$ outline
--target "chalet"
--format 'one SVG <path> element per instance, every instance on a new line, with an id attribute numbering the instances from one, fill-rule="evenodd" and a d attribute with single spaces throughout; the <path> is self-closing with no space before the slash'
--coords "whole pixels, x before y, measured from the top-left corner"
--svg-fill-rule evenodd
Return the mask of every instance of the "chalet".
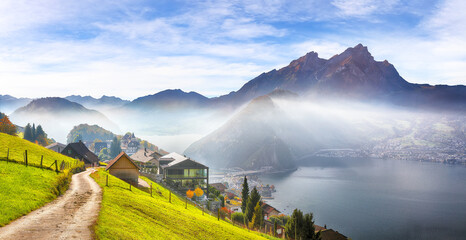
<path id="1" fill-rule="evenodd" d="M 342 234 L 337 231 L 335 231 L 332 229 L 326 229 L 321 231 L 321 239 L 324 240 L 348 240 L 348 238 Z"/>
<path id="2" fill-rule="evenodd" d="M 140 145 L 139 141 L 135 140 L 132 140 L 127 144 L 126 153 L 130 155 L 136 153 L 138 150 Z"/>
<path id="3" fill-rule="evenodd" d="M 213 187 L 221 193 L 224 194 L 226 189 L 228 188 L 222 183 L 214 183 L 209 185 Z"/>
<path id="4" fill-rule="evenodd" d="M 64 148 L 65 150 L 66 145 L 58 142 L 54 143 L 53 143 L 45 147 L 48 149 L 52 150 L 56 152 L 61 153 Z"/>
<path id="5" fill-rule="evenodd" d="M 72 158 L 78 159 L 84 162 L 86 167 L 92 166 L 96 166 L 99 164 L 99 160 L 97 156 L 88 149 L 82 141 L 78 141 L 80 142 L 71 143 L 66 146 L 61 152 L 63 154 Z"/>
<path id="6" fill-rule="evenodd" d="M 280 214 L 280 211 L 279 211 L 275 208 L 271 206 L 266 203 L 264 203 L 262 204 L 262 208 L 264 215 L 264 216 L 267 220 L 270 216 L 275 216 Z"/>
<path id="7" fill-rule="evenodd" d="M 119 178 L 126 181 L 138 183 L 139 173 L 139 167 L 134 162 L 125 152 L 121 152 L 119 155 L 109 162 L 106 168 L 106 171 L 109 171 L 110 174 Z"/>
<path id="8" fill-rule="evenodd" d="M 141 149 L 132 155 L 131 156 L 132 160 L 141 168 L 147 168 L 152 169 L 156 172 L 157 169 L 159 164 L 158 160 L 160 156 L 160 154 L 155 151 L 152 151 L 146 148 L 142 149 Z"/>
<path id="9" fill-rule="evenodd" d="M 102 149 L 107 148 L 108 148 L 108 146 L 107 142 L 95 142 L 94 145 L 94 152 L 97 154 L 99 154 Z"/>
<path id="10" fill-rule="evenodd" d="M 163 178 L 166 182 L 166 183 L 175 187 L 184 192 L 185 191 L 199 187 L 205 191 L 208 197 L 209 173 L 209 168 L 206 166 L 191 159 L 185 157 L 177 153 L 170 153 L 170 154 L 163 156 L 159 159 L 160 169 L 163 174 Z M 169 162 L 166 164 L 164 163 Z"/>

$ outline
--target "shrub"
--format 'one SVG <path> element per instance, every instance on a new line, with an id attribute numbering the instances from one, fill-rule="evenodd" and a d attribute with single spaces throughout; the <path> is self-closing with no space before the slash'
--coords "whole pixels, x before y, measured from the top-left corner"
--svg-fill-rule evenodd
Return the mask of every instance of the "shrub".
<path id="1" fill-rule="evenodd" d="M 244 214 L 241 212 L 236 212 L 231 215 L 232 221 L 237 222 L 235 223 L 243 224 L 244 222 Z"/>

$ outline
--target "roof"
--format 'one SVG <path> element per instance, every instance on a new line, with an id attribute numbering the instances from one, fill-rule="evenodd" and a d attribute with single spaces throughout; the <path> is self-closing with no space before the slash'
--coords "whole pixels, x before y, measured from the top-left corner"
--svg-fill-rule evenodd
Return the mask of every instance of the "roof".
<path id="1" fill-rule="evenodd" d="M 125 156 L 138 170 L 139 168 L 134 162 L 126 153 L 122 151 L 119 155 L 109 162 L 107 166 L 106 165 L 106 170 L 110 169 L 116 162 L 118 162 L 119 159 L 121 159 L 121 157 Z"/>
<path id="2" fill-rule="evenodd" d="M 45 147 L 48 149 L 49 149 L 53 147 L 58 146 L 62 148 L 65 148 L 66 146 L 67 145 L 57 142 L 51 144 Z"/>
<path id="3" fill-rule="evenodd" d="M 70 147 L 78 154 L 83 158 L 89 162 L 91 163 L 95 163 L 99 162 L 99 160 L 97 156 L 88 149 L 82 141 L 78 141 L 80 142 L 71 143 L 67 145 L 67 147 L 69 146 Z"/>
<path id="4" fill-rule="evenodd" d="M 179 154 L 175 152 L 171 152 L 173 153 L 170 153 L 161 157 L 160 156 L 160 160 L 171 160 L 180 162 L 180 161 L 188 159 L 186 157 Z"/>
<path id="5" fill-rule="evenodd" d="M 321 236 L 322 240 L 347 240 L 348 238 L 337 231 L 335 231 L 332 229 L 329 229 L 321 231 Z"/>
<path id="6" fill-rule="evenodd" d="M 145 149 L 140 149 L 135 153 L 131 156 L 132 160 L 145 163 L 150 161 L 156 158 L 153 156 L 152 155 L 156 152 L 143 148 Z"/>
<path id="7" fill-rule="evenodd" d="M 271 206 L 266 203 L 263 203 L 262 207 L 264 212 L 267 214 L 269 214 L 274 211 L 278 212 L 279 213 L 281 212 L 275 208 Z"/>
<path id="8" fill-rule="evenodd" d="M 227 189 L 225 185 L 222 183 L 213 183 L 209 185 L 211 185 L 211 186 L 220 191 L 225 191 L 223 190 Z"/>

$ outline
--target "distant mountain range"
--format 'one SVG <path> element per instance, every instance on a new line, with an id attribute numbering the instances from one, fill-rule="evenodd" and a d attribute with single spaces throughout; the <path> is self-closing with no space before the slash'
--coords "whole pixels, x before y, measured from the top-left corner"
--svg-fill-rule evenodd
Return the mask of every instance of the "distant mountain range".
<path id="1" fill-rule="evenodd" d="M 70 101 L 78 103 L 86 107 L 86 108 L 99 110 L 106 109 L 110 109 L 119 107 L 130 102 L 131 101 L 121 99 L 121 98 L 116 97 L 112 96 L 105 96 L 105 95 L 100 98 L 94 98 L 90 96 L 71 95 L 64 98 Z"/>
<path id="2" fill-rule="evenodd" d="M 30 102 L 32 100 L 28 98 L 16 98 L 12 96 L 8 95 L 0 95 L 0 112 L 3 112 L 9 114 L 16 110 L 18 108 L 24 106 Z"/>
<path id="3" fill-rule="evenodd" d="M 155 94 L 142 97 L 136 99 L 129 103 L 124 106 L 125 108 L 146 110 L 151 109 L 162 109 L 171 110 L 191 108 L 199 108 L 206 107 L 210 104 L 210 99 L 200 94 L 195 92 L 191 92 L 187 93 L 179 89 L 169 89 Z"/>
<path id="4" fill-rule="evenodd" d="M 103 114 L 95 110 L 91 110 L 86 108 L 80 104 L 73 102 L 63 98 L 53 97 L 46 98 L 41 98 L 33 100 L 25 106 L 18 109 L 10 115 L 11 120 L 16 124 L 21 125 L 25 125 L 29 123 L 41 124 L 46 132 L 48 133 L 59 141 L 64 141 L 64 133 L 68 132 L 74 126 L 82 123 L 97 124 L 108 128 L 117 130 L 119 128 Z"/>

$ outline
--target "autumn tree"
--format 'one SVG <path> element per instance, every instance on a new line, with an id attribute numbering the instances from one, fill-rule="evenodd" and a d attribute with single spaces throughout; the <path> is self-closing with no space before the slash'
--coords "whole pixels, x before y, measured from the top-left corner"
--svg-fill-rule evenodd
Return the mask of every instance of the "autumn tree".
<path id="1" fill-rule="evenodd" d="M 190 189 L 186 192 L 186 196 L 191 199 L 194 195 L 195 192 L 190 190 Z"/>
<path id="2" fill-rule="evenodd" d="M 247 179 L 245 175 L 244 179 L 242 191 L 242 204 L 241 208 L 243 213 L 247 212 L 246 211 L 247 203 L 249 196 L 249 189 Z"/>
<path id="3" fill-rule="evenodd" d="M 4 117 L 0 119 L 0 132 L 15 136 L 16 136 L 16 126 L 13 124 L 11 122 L 7 116 L 4 116 Z"/>
<path id="4" fill-rule="evenodd" d="M 251 228 L 255 228 L 257 229 L 261 227 L 262 225 L 263 218 L 263 214 L 260 202 L 258 201 L 255 207 L 254 208 L 254 213 L 251 222 L 250 226 Z"/>
<path id="5" fill-rule="evenodd" d="M 201 188 L 197 187 L 194 191 L 194 192 L 197 197 L 201 197 L 204 193 L 204 192 Z"/>

